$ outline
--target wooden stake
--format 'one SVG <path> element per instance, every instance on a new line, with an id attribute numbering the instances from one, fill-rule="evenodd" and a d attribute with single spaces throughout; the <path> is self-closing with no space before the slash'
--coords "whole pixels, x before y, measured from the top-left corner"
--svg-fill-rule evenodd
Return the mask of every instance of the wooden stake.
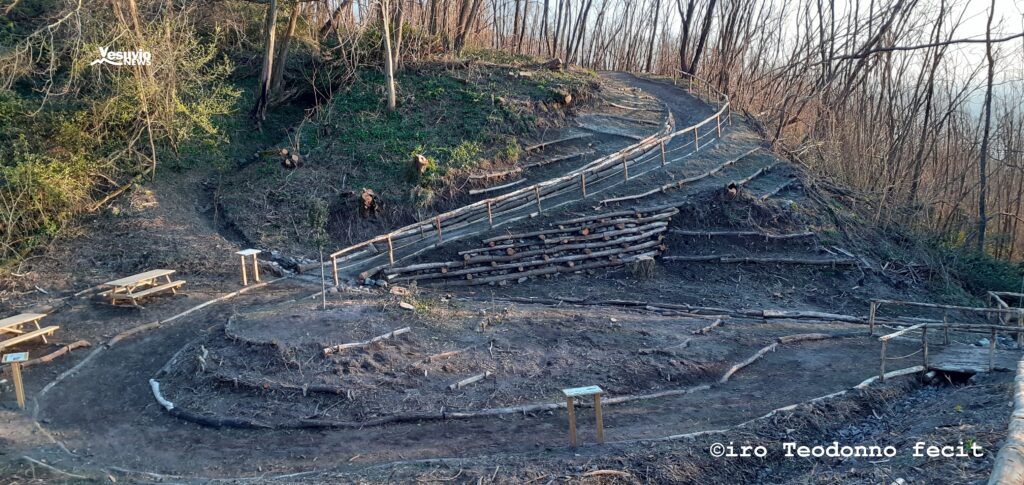
<path id="1" fill-rule="evenodd" d="M 541 202 L 541 198 L 538 186 L 534 186 L 534 189 L 538 213 L 542 213 L 543 211 L 542 205 Z"/>
<path id="2" fill-rule="evenodd" d="M 332 259 L 332 264 L 334 284 L 336 287 L 340 285 L 339 278 L 337 262 L 337 257 L 332 255 L 331 261 Z"/>
<path id="3" fill-rule="evenodd" d="M 493 220 L 492 205 L 492 201 L 488 199 L 486 204 L 487 208 L 488 220 L 489 226 L 493 228 Z"/>
<path id="4" fill-rule="evenodd" d="M 435 218 L 435 222 L 438 239 L 438 243 L 442 242 L 442 229 L 441 225 L 440 216 L 436 216 Z"/>
<path id="5" fill-rule="evenodd" d="M 603 424 L 603 417 L 601 403 L 601 394 L 594 394 L 594 405 L 596 422 L 597 438 L 597 443 L 604 443 Z"/>
<path id="6" fill-rule="evenodd" d="M 570 396 L 566 398 L 567 400 L 567 404 L 569 428 L 570 445 L 573 447 L 577 446 L 576 420 L 574 406 L 574 398 Z"/>
<path id="7" fill-rule="evenodd" d="M 666 164 L 667 164 L 665 146 L 665 142 L 663 140 L 660 144 L 661 164 L 663 168 Z"/>
<path id="8" fill-rule="evenodd" d="M 923 367 L 927 370 L 929 366 L 929 357 L 928 346 L 927 333 L 928 327 L 926 325 L 922 327 L 922 341 L 923 363 Z"/>
<path id="9" fill-rule="evenodd" d="M 944 338 L 944 345 L 949 345 L 950 342 L 949 337 L 949 329 L 948 316 L 948 312 L 944 312 L 943 320 Z"/>
<path id="10" fill-rule="evenodd" d="M 624 174 L 624 180 L 628 181 L 629 179 L 628 164 L 628 160 L 624 157 L 622 162 Z"/>
<path id="11" fill-rule="evenodd" d="M 881 343 L 881 350 L 880 367 L 879 382 L 884 382 L 885 380 L 886 356 L 887 340 L 883 340 Z"/>
<path id="12" fill-rule="evenodd" d="M 390 234 L 387 235 L 389 262 L 389 266 L 394 266 L 395 261 L 394 256 L 394 250 L 392 240 L 392 238 Z"/>
<path id="13" fill-rule="evenodd" d="M 587 197 L 586 182 L 586 174 L 585 172 L 581 172 L 581 183 L 582 197 L 585 198 Z"/>
<path id="14" fill-rule="evenodd" d="M 991 330 L 991 336 L 989 348 L 989 370 L 990 372 L 994 370 L 994 360 L 996 348 L 997 335 L 996 331 L 993 327 Z"/>
<path id="15" fill-rule="evenodd" d="M 22 378 L 21 366 L 21 362 L 13 362 L 11 365 L 12 376 L 15 389 L 17 403 L 20 409 L 25 409 L 25 396 Z"/>
<path id="16" fill-rule="evenodd" d="M 694 137 L 695 151 L 699 150 L 699 142 L 698 129 L 693 127 Z"/>
<path id="17" fill-rule="evenodd" d="M 879 305 L 875 302 L 870 302 L 869 319 L 869 336 L 873 336 L 873 331 L 875 323 L 877 307 Z"/>

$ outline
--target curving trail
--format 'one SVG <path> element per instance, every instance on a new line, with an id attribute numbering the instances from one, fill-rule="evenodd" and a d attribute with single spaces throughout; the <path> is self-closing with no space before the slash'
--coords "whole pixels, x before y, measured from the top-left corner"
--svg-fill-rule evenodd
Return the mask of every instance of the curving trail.
<path id="1" fill-rule="evenodd" d="M 318 287 L 290 286 L 286 292 L 269 295 L 254 291 L 227 303 L 213 305 L 171 327 L 160 328 L 120 342 L 96 357 L 73 376 L 53 387 L 39 402 L 39 423 L 60 445 L 40 445 L 24 454 L 76 473 L 124 473 L 129 470 L 189 477 L 230 477 L 293 473 L 319 469 L 350 470 L 392 461 L 449 457 L 480 457 L 501 453 L 526 453 L 539 450 L 571 456 L 573 451 L 565 448 L 566 411 L 476 419 L 395 424 L 365 429 L 342 429 L 325 431 L 209 429 L 168 416 L 153 398 L 147 382 L 183 345 L 225 321 L 233 312 L 305 296 Z M 809 342 L 771 353 L 725 383 L 700 392 L 610 406 L 605 414 L 606 436 L 609 441 L 641 439 L 727 427 L 758 417 L 776 408 L 851 387 L 874 374 L 875 342 L 859 338 L 833 342 Z M 663 171 L 657 170 L 608 191 L 609 197 L 642 191 L 667 178 L 702 172 L 761 143 L 748 129 L 734 125 L 716 147 L 685 158 Z M 665 102 L 680 127 L 707 117 L 715 109 L 672 86 L 620 73 L 609 74 Z M 726 175 L 741 178 L 763 167 L 769 161 L 754 159 L 732 165 Z M 582 442 L 593 442 L 592 414 L 586 408 L 578 412 Z M 741 362 L 765 342 L 752 342 L 736 346 L 728 361 Z M 644 315 L 623 310 L 619 317 L 626 324 L 643 325 Z M 707 321 L 680 319 L 679 326 L 691 330 L 707 325 Z M 730 332 L 758 332 L 757 325 L 729 325 Z M 697 188 L 722 184 L 720 178 L 699 183 Z M 621 310 L 598 309 L 597 314 L 604 316 Z M 684 143 L 680 139 L 667 147 L 671 151 Z M 818 378 L 822 372 L 829 372 L 828 380 Z"/>

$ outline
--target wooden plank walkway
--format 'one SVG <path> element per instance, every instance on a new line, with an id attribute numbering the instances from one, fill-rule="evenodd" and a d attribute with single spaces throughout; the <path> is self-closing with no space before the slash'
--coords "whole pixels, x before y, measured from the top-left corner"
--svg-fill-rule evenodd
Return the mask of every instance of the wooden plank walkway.
<path id="1" fill-rule="evenodd" d="M 929 357 L 929 369 L 951 372 L 974 373 L 989 372 L 990 359 L 989 348 L 959 344 L 954 344 L 947 346 L 934 346 L 935 351 Z M 995 351 L 993 362 L 994 370 L 1005 371 L 1016 371 L 1018 362 L 1024 355 L 1024 351 L 1018 350 L 1000 350 Z"/>

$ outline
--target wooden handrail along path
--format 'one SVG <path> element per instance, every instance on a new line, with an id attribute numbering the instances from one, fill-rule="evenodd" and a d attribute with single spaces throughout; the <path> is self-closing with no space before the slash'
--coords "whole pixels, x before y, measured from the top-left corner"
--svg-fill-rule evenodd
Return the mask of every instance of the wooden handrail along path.
<path id="1" fill-rule="evenodd" d="M 340 273 L 360 271 L 360 278 L 368 277 L 383 268 L 394 265 L 396 261 L 412 257 L 447 243 L 484 232 L 499 226 L 535 216 L 546 211 L 580 200 L 618 185 L 645 173 L 665 167 L 670 162 L 666 156 L 666 144 L 680 136 L 686 143 L 680 149 L 692 143 L 694 153 L 721 138 L 723 123 L 731 124 L 732 114 L 729 97 L 704 81 L 694 77 L 687 77 L 689 90 L 699 96 L 703 94 L 723 104 L 714 114 L 696 124 L 674 131 L 671 113 L 659 132 L 617 152 L 600 158 L 564 175 L 501 195 L 479 201 L 344 248 L 329 254 L 335 287 L 340 284 Z M 660 163 L 654 163 L 660 156 Z"/>

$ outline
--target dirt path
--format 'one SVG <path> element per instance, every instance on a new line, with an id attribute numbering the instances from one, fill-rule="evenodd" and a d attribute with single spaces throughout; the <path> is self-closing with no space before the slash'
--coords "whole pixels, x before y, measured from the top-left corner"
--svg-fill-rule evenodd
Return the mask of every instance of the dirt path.
<path id="1" fill-rule="evenodd" d="M 228 476 L 292 472 L 342 464 L 351 469 L 373 463 L 423 458 L 482 456 L 495 453 L 515 453 L 543 449 L 565 454 L 565 411 L 523 416 L 406 424 L 359 430 L 305 431 L 214 430 L 183 422 L 164 413 L 153 399 L 146 381 L 183 345 L 239 308 L 291 298 L 302 291 L 296 290 L 277 295 L 252 294 L 175 327 L 160 330 L 113 347 L 83 369 L 78 375 L 54 388 L 41 403 L 40 420 L 75 456 L 69 456 L 48 445 L 27 454 L 73 470 L 112 467 L 188 476 Z M 606 438 L 610 441 L 646 438 L 731 426 L 779 407 L 853 386 L 875 372 L 873 362 L 864 358 L 874 353 L 874 343 L 860 338 L 794 345 L 769 355 L 727 383 L 703 392 L 607 407 Z M 588 410 L 579 410 L 581 439 L 592 442 L 592 416 Z M 742 361 L 757 345 L 747 345 L 731 360 Z M 829 379 L 817 379 L 825 372 Z"/>

